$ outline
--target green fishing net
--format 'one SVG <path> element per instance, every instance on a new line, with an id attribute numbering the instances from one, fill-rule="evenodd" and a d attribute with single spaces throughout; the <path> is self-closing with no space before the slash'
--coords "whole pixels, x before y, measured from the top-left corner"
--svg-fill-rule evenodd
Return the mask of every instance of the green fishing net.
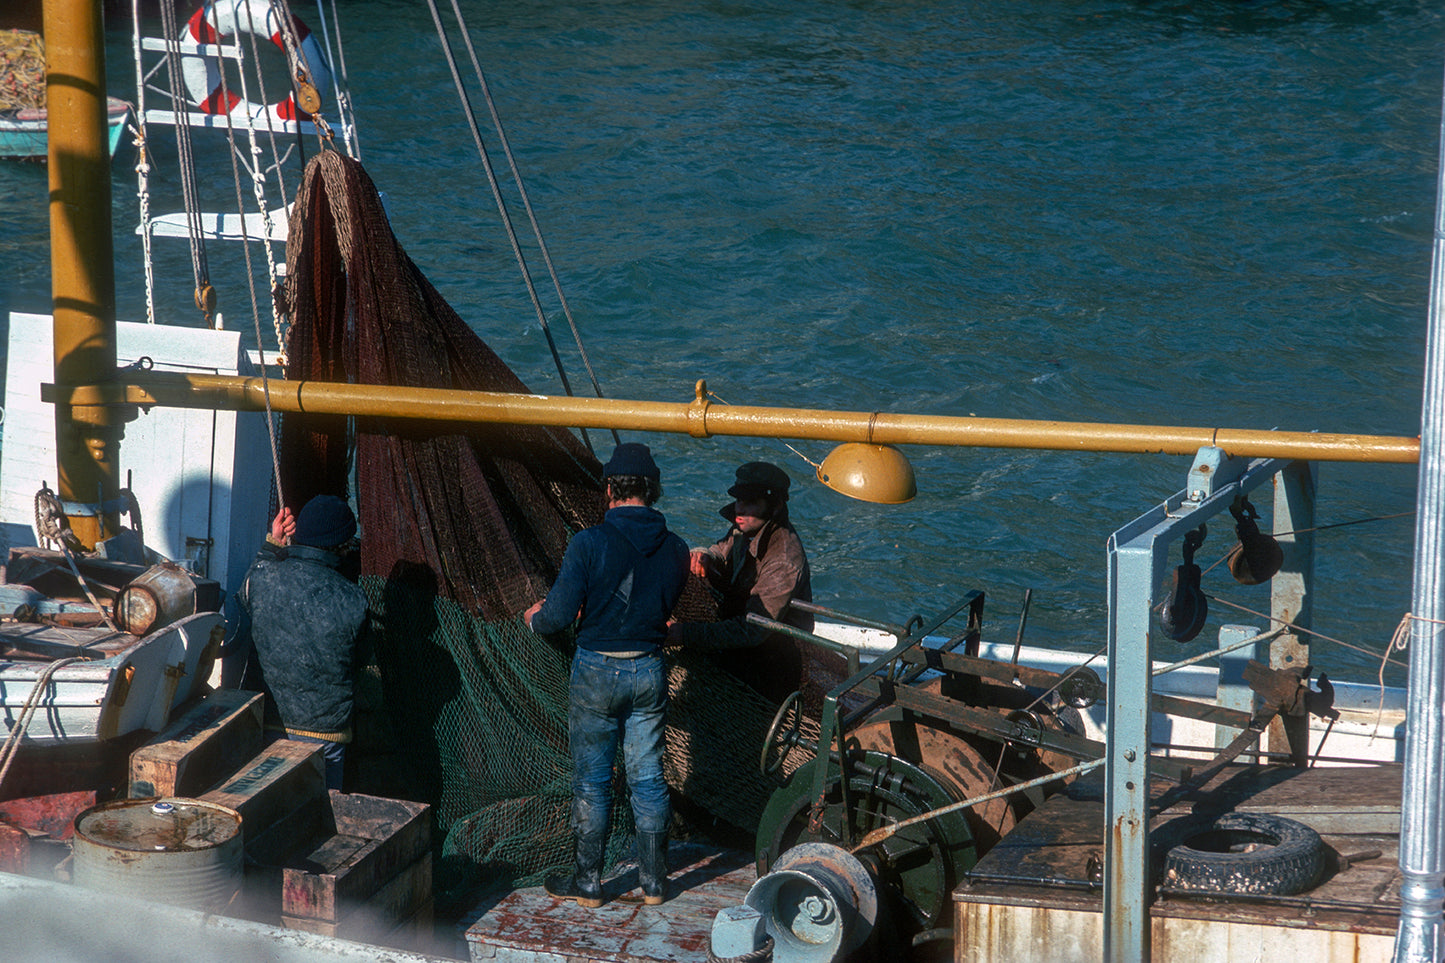
<path id="1" fill-rule="evenodd" d="M 544 870 L 570 865 L 570 759 L 567 749 L 567 684 L 572 639 L 542 637 L 525 628 L 519 614 L 548 591 L 570 535 L 600 520 L 604 507 L 598 460 L 571 431 L 542 427 L 419 422 L 375 416 L 353 419 L 294 414 L 283 419 L 280 442 L 284 500 L 294 511 L 319 492 L 347 492 L 353 466 L 362 532 L 361 579 L 381 628 L 374 658 L 359 686 L 352 790 L 430 802 L 438 831 L 436 888 L 442 899 L 538 882 Z M 357 163 L 328 150 L 309 162 L 291 221 L 286 282 L 277 296 L 290 319 L 287 378 L 523 393 L 528 389 L 443 300 L 395 241 L 370 178 Z M 775 707 L 700 653 L 670 653 L 671 701 L 665 769 L 679 815 L 675 833 L 714 833 L 733 842 L 754 832 L 772 786 L 758 773 L 758 755 Z M 611 861 L 630 854 L 631 816 L 620 776 L 608 851 Z M 693 580 L 677 613 L 684 618 L 714 618 L 713 601 L 700 581 Z"/>

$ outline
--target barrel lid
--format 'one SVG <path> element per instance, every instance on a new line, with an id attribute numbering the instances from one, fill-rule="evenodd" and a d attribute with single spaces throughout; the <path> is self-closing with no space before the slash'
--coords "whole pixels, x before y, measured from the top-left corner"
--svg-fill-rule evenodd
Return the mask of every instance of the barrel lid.
<path id="1" fill-rule="evenodd" d="M 236 811 L 214 804 L 192 799 L 168 797 L 161 799 L 140 799 L 120 800 L 101 804 L 81 812 L 75 819 L 76 834 L 97 845 L 138 852 L 177 852 L 210 849 L 226 843 L 241 833 L 241 817 Z"/>

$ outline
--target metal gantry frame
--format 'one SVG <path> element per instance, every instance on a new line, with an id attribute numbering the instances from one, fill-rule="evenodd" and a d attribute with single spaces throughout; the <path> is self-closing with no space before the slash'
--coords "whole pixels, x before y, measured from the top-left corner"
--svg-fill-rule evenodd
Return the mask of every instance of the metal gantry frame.
<path id="1" fill-rule="evenodd" d="M 1153 607 L 1167 577 L 1171 544 L 1231 507 L 1235 499 L 1276 478 L 1274 528 L 1282 532 L 1297 532 L 1296 523 L 1313 515 L 1313 472 L 1306 464 L 1280 459 L 1260 459 L 1249 462 L 1229 457 L 1221 448 L 1205 446 L 1197 453 L 1186 488 L 1110 535 L 1107 547 L 1108 634 L 1105 805 L 1104 958 L 1112 963 L 1146 963 L 1151 954 L 1149 846 L 1150 728 L 1153 666 L 1149 650 Z M 1272 617 L 1299 624 L 1313 570 L 1313 544 L 1295 539 L 1286 550 L 1285 566 L 1277 577 L 1283 583 L 1272 594 Z"/>

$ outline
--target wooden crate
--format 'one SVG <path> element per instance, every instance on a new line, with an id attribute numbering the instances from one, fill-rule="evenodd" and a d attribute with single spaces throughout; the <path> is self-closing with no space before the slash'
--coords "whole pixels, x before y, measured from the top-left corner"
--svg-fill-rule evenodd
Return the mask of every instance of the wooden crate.
<path id="1" fill-rule="evenodd" d="M 152 740 L 130 754 L 128 797 L 133 798 L 160 796 L 194 797 L 209 790 L 231 775 L 263 747 L 263 695 L 235 690 L 218 690 L 210 693 L 175 720 Z"/>
<path id="2" fill-rule="evenodd" d="M 344 901 L 338 906 L 339 918 L 334 920 L 320 919 L 282 914 L 282 927 L 364 942 L 409 942 L 423 935 L 423 928 L 430 925 L 430 908 L 432 904 L 432 855 L 428 853 L 399 872 L 363 901 Z"/>
<path id="3" fill-rule="evenodd" d="M 327 815 L 323 746 L 319 743 L 279 740 L 265 748 L 231 778 L 198 798 L 238 811 L 242 815 L 247 862 L 274 866 L 298 847 L 325 831 Z"/>
<path id="4" fill-rule="evenodd" d="M 430 902 L 432 877 L 430 807 L 420 803 L 332 791 L 328 794 L 334 833 L 307 852 L 287 862 L 282 871 L 282 925 L 326 935 L 376 939 L 412 919 Z"/>

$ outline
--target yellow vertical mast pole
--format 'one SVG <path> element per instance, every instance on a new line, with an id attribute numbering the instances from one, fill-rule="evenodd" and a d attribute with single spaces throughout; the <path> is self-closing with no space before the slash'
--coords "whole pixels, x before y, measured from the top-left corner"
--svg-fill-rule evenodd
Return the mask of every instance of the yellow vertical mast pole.
<path id="1" fill-rule="evenodd" d="M 51 239 L 55 382 L 72 385 L 109 382 L 116 372 L 115 301 L 110 182 L 110 158 L 106 134 L 106 94 L 102 13 L 98 0 L 44 0 L 43 15 L 47 76 L 49 204 Z M 123 432 L 123 413 L 114 408 L 56 405 L 57 488 L 73 531 L 87 549 L 118 531 L 117 448 Z"/>

